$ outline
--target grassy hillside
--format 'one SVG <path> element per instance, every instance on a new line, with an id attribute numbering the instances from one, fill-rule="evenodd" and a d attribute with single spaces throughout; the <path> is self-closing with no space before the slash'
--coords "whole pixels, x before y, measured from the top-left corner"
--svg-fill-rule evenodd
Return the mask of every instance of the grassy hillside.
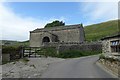
<path id="1" fill-rule="evenodd" d="M 104 37 L 107 36 L 109 36 L 115 34 L 119 31 L 118 26 L 118 20 L 112 20 L 114 21 L 102 22 L 104 23 L 95 24 L 87 26 L 84 27 L 85 31 L 85 36 L 87 41 L 94 41 L 99 40 Z M 29 46 L 29 41 L 18 42 L 18 41 L 3 40 L 2 39 L 2 43 L 4 43 L 8 45 L 17 46 L 24 45 L 25 46 Z"/>
<path id="2" fill-rule="evenodd" d="M 1 44 L 8 46 L 17 46 L 15 47 L 20 46 L 29 46 L 29 40 L 20 42 L 21 41 L 17 41 L 7 40 L 0 40 L 0 42 L 3 42 L 1 43 L 0 44 L 3 45 Z"/>
<path id="3" fill-rule="evenodd" d="M 3 44 L 13 44 L 18 43 L 18 41 L 6 40 L 0 40 Z"/>
<path id="4" fill-rule="evenodd" d="M 103 37 L 115 34 L 119 31 L 118 28 L 118 20 L 112 20 L 114 21 L 102 22 L 104 23 L 95 24 L 87 26 L 85 26 L 85 32 L 86 40 L 89 41 L 95 41 L 101 39 Z"/>

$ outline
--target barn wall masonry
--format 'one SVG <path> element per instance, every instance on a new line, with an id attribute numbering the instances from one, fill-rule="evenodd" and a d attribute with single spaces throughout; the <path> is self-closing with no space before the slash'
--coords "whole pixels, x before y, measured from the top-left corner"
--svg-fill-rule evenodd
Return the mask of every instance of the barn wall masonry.
<path id="1" fill-rule="evenodd" d="M 112 36 L 110 36 L 106 37 L 100 40 L 102 40 L 102 53 L 106 56 L 119 56 L 120 54 L 119 55 L 120 49 L 120 33 L 117 34 Z"/>
<path id="2" fill-rule="evenodd" d="M 30 47 L 40 47 L 44 46 L 45 43 L 52 43 L 50 44 L 55 43 L 53 44 L 58 43 L 56 44 L 61 43 L 69 43 L 67 44 L 72 43 L 84 43 L 85 39 L 84 29 L 83 26 L 82 27 L 79 23 L 78 25 L 72 25 L 64 26 L 49 28 L 36 29 L 32 31 L 30 31 Z"/>

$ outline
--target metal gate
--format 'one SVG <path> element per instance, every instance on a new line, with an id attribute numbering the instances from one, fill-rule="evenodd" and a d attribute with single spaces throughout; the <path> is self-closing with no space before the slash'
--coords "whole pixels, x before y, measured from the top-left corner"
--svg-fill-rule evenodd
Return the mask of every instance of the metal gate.
<path id="1" fill-rule="evenodd" d="M 23 47 L 22 51 L 23 49 L 22 53 L 22 56 L 25 57 L 30 57 L 28 58 L 33 57 L 40 57 L 40 55 L 38 53 L 41 51 L 41 47 Z"/>

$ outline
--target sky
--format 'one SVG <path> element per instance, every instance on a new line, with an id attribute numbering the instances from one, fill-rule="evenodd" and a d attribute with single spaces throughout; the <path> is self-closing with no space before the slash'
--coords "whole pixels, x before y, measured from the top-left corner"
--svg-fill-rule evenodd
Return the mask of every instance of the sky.
<path id="1" fill-rule="evenodd" d="M 0 2 L 0 30 L 1 34 L 0 38 L 3 40 L 13 40 L 22 41 L 29 40 L 29 36 L 30 34 L 29 32 L 37 28 L 43 28 L 46 24 L 51 22 L 55 20 L 59 20 L 65 22 L 66 25 L 70 25 L 83 23 L 84 26 L 94 24 L 103 22 L 111 20 L 114 20 L 118 18 L 118 2 L 110 2 L 106 1 L 108 2 Z"/>

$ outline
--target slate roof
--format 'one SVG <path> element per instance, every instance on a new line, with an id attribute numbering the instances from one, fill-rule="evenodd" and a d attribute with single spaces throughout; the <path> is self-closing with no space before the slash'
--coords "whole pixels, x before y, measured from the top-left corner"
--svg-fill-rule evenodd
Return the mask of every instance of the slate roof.
<path id="1" fill-rule="evenodd" d="M 120 40 L 120 33 L 110 36 L 105 37 L 100 40 L 104 40 L 112 38 L 119 38 Z"/>
<path id="2" fill-rule="evenodd" d="M 61 26 L 57 27 L 56 25 L 56 27 L 44 28 L 38 28 L 32 31 L 29 32 L 38 32 L 45 31 L 43 32 L 48 31 L 54 31 L 58 30 L 71 29 L 78 28 L 82 27 L 81 24 L 77 24 L 75 25 L 71 25 Z"/>

